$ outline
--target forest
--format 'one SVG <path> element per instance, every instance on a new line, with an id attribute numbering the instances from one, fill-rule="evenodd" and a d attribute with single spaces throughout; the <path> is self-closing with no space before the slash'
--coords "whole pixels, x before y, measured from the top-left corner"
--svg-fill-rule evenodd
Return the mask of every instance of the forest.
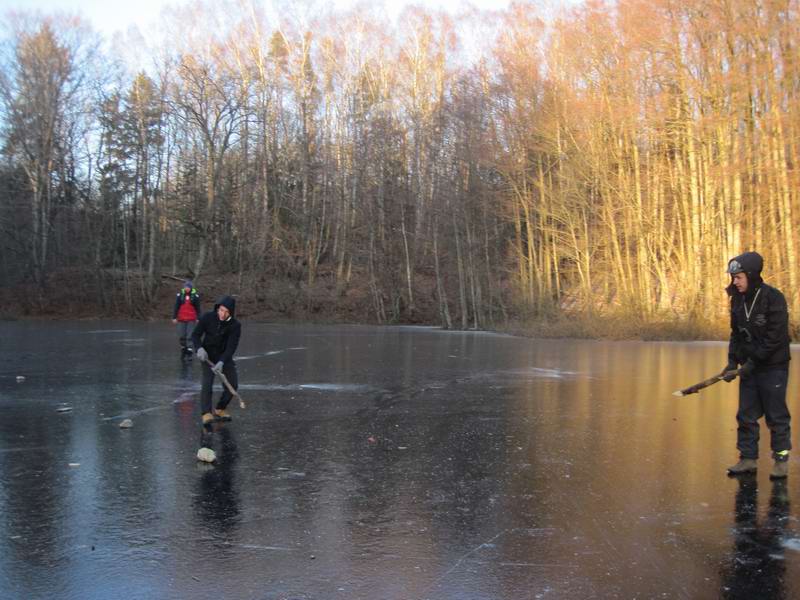
<path id="1" fill-rule="evenodd" d="M 142 318 L 166 311 L 161 304 L 187 276 L 202 290 L 221 286 L 242 298 L 248 315 L 269 314 L 301 319 L 316 314 L 365 323 L 425 323 L 460 329 L 495 328 L 541 320 L 603 319 L 642 326 L 660 322 L 684 328 L 726 322 L 727 259 L 751 249 L 765 256 L 765 280 L 785 292 L 795 326 L 800 305 L 797 232 L 800 209 L 800 48 L 798 0 L 590 0 L 548 15 L 535 3 L 519 2 L 502 11 L 466 10 L 458 15 L 410 6 L 395 20 L 366 4 L 357 9 L 304 15 L 268 11 L 252 0 L 184 3 L 163 16 L 157 32 L 130 32 L 112 44 L 77 16 L 21 12 L 4 15 L 0 66 L 0 293 L 26 315 L 47 314 L 57 303 L 63 310 Z"/>

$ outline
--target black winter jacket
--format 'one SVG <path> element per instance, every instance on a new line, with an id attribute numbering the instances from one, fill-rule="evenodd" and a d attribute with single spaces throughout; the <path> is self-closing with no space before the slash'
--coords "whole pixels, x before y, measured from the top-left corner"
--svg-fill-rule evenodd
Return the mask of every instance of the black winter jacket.
<path id="1" fill-rule="evenodd" d="M 777 289 L 760 282 L 744 295 L 729 287 L 730 299 L 730 314 L 731 332 L 728 355 L 729 361 L 742 364 L 751 358 L 755 364 L 756 370 L 787 369 L 790 358 L 790 339 L 788 325 L 788 309 L 784 295 Z M 749 320 L 746 311 L 750 311 Z"/>
<path id="2" fill-rule="evenodd" d="M 241 324 L 235 317 L 235 299 L 230 296 L 224 296 L 214 306 L 214 310 L 202 315 L 192 333 L 192 340 L 195 351 L 202 347 L 207 351 L 210 361 L 215 363 L 219 361 L 226 363 L 231 361 L 236 350 L 241 336 Z M 231 317 L 226 321 L 220 321 L 216 311 L 221 306 L 225 306 L 230 311 Z"/>

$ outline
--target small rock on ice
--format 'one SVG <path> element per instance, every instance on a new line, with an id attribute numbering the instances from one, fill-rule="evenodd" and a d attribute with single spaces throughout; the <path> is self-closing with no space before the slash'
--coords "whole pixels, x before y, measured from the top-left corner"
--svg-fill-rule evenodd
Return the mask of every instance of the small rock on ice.
<path id="1" fill-rule="evenodd" d="M 18 375 L 16 378 L 16 381 L 19 383 L 23 382 L 26 380 L 25 376 Z"/>
<path id="2" fill-rule="evenodd" d="M 212 449 L 205 447 L 198 449 L 197 455 L 197 459 L 202 462 L 213 463 L 216 459 L 215 453 Z"/>
<path id="3" fill-rule="evenodd" d="M 130 419 L 124 419 L 118 426 L 122 429 L 132 428 L 133 426 L 133 421 Z"/>

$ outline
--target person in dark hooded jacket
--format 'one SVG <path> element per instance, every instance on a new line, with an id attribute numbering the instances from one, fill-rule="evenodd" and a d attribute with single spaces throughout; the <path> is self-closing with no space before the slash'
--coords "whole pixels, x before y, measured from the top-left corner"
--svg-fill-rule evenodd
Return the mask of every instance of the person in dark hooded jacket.
<path id="1" fill-rule="evenodd" d="M 788 475 L 788 460 L 791 447 L 790 414 L 786 404 L 790 342 L 787 304 L 782 292 L 762 281 L 763 258 L 757 252 L 747 252 L 729 260 L 727 271 L 731 276 L 731 283 L 727 289 L 730 299 L 730 320 L 731 330 L 728 353 L 728 363 L 721 374 L 728 383 L 739 374 L 740 380 L 737 419 L 737 445 L 740 455 L 739 462 L 727 470 L 732 475 L 756 471 L 759 448 L 759 419 L 764 416 L 771 435 L 771 446 L 774 462 L 770 478 L 781 479 Z"/>
<path id="2" fill-rule="evenodd" d="M 234 389 L 238 389 L 238 376 L 233 356 L 237 349 L 241 334 L 241 324 L 235 317 L 235 299 L 230 296 L 224 296 L 214 305 L 214 310 L 206 313 L 201 317 L 192 333 L 193 346 L 202 366 L 202 388 L 200 397 L 202 421 L 205 426 L 216 419 L 230 421 L 231 417 L 226 408 L 233 397 L 225 387 L 215 409 L 212 413 L 212 390 L 215 374 L 222 373 Z M 213 365 L 209 365 L 209 360 Z"/>

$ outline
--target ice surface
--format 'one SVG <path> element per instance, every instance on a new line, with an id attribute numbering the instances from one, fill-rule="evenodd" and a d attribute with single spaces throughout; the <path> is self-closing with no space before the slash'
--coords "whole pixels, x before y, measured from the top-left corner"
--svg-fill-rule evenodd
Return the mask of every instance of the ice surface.
<path id="1" fill-rule="evenodd" d="M 196 360 L 182 360 L 172 324 L 119 322 L 2 322 L 0 386 L 0 598 L 145 598 L 442 599 L 794 597 L 800 577 L 800 532 L 792 507 L 799 473 L 793 457 L 788 482 L 769 482 L 769 435 L 763 430 L 760 474 L 744 480 L 727 479 L 724 468 L 735 461 L 736 384 L 721 383 L 690 397 L 675 398 L 670 393 L 715 373 L 725 361 L 725 345 L 540 340 L 422 328 L 288 326 L 245 322 L 239 364 L 240 390 L 249 408 L 230 407 L 234 421 L 202 429 L 197 402 L 200 370 Z M 789 389 L 790 410 L 798 415 L 798 374 L 794 360 Z M 214 466 L 196 461 L 201 446 L 215 451 Z M 121 435 L 119 422 L 134 417 L 136 427 Z"/>

